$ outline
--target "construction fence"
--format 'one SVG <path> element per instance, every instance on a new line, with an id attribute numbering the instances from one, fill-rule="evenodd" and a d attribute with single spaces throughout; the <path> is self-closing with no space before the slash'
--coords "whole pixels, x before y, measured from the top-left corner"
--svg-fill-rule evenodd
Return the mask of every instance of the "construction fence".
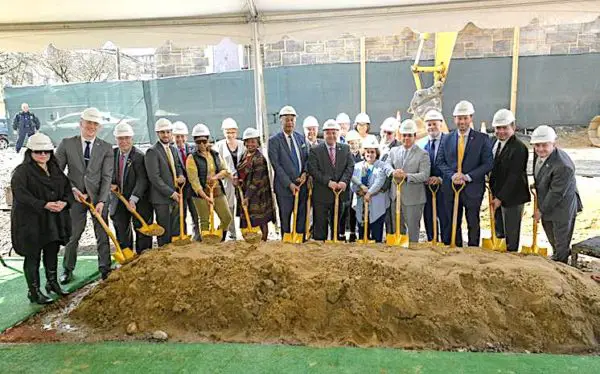
<path id="1" fill-rule="evenodd" d="M 134 126 L 136 143 L 154 142 L 156 138 L 153 129 L 155 120 L 161 117 L 183 121 L 190 127 L 200 122 L 208 125 L 216 139 L 221 137 L 220 124 L 225 117 L 233 117 L 242 129 L 255 126 L 254 86 L 253 71 L 245 71 L 158 79 L 143 81 L 120 81 L 22 87 L 6 87 L 4 93 L 9 127 L 22 102 L 27 102 L 42 124 L 42 130 L 58 143 L 61 139 L 78 133 L 79 114 L 85 107 L 94 106 L 104 113 L 105 123 L 98 136 L 113 143 L 112 130 L 117 123 L 125 121 Z M 561 125 L 585 125 L 600 112 L 600 77 L 594 69 L 600 65 L 600 54 L 591 53 L 578 55 L 533 56 L 520 58 L 517 115 L 518 127 L 532 128 L 540 124 Z M 315 115 L 321 123 L 343 111 L 353 117 L 360 109 L 360 65 L 355 63 L 267 68 L 264 72 L 266 101 L 270 133 L 280 130 L 276 114 L 280 107 L 287 104 L 293 105 L 297 111 L 299 124 L 308 115 Z M 490 122 L 496 110 L 509 107 L 511 83 L 512 57 L 453 60 L 444 90 L 444 115 L 452 128 L 451 111 L 456 102 L 465 99 L 475 103 L 475 123 Z M 410 69 L 411 61 L 369 62 L 366 66 L 366 107 L 373 123 L 371 131 L 377 133 L 383 120 L 399 111 L 404 119 L 415 88 Z M 424 79 L 425 86 L 432 83 Z"/>

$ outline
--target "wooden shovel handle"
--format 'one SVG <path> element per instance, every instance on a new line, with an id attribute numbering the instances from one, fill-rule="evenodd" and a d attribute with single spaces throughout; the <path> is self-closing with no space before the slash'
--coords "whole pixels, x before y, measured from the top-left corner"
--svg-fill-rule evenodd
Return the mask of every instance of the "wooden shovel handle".
<path id="1" fill-rule="evenodd" d="M 88 207 L 91 213 L 96 219 L 100 224 L 112 241 L 115 246 L 117 252 L 122 254 L 122 250 L 115 236 L 110 229 L 106 223 L 101 215 L 97 212 L 95 207 L 93 203 L 83 200 L 79 200 L 82 204 Z"/>

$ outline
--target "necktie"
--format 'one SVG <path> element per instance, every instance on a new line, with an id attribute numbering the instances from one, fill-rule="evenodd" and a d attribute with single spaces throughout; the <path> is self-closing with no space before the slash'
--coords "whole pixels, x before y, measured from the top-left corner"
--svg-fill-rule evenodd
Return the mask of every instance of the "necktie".
<path id="1" fill-rule="evenodd" d="M 459 135 L 458 143 L 458 147 L 457 151 L 458 153 L 457 165 L 458 173 L 462 173 L 462 165 L 464 157 L 465 148 L 465 144 L 464 135 L 460 134 Z"/>
<path id="2" fill-rule="evenodd" d="M 173 176 L 174 183 L 175 187 L 177 185 L 176 178 L 176 170 L 174 162 L 173 157 L 171 150 L 169 146 L 168 145 L 165 149 L 165 150 L 167 157 Z"/>
<path id="3" fill-rule="evenodd" d="M 186 156 L 184 148 L 180 148 L 179 150 L 180 152 L 182 161 L 185 166 L 186 160 Z"/>
<path id="4" fill-rule="evenodd" d="M 123 154 L 121 154 L 119 160 L 119 182 L 121 189 L 122 192 L 123 190 L 123 181 L 124 171 L 125 159 L 125 155 Z"/>
<path id="5" fill-rule="evenodd" d="M 85 141 L 86 145 L 84 152 L 84 157 L 85 167 L 87 168 L 88 165 L 91 157 L 90 154 L 90 149 L 91 141 Z"/>
<path id="6" fill-rule="evenodd" d="M 494 157 L 494 159 L 497 159 L 502 149 L 502 143 L 499 141 L 498 140 L 496 151 Z"/>
<path id="7" fill-rule="evenodd" d="M 335 151 L 335 147 L 330 147 L 329 150 L 329 157 L 332 165 L 335 167 L 336 159 Z"/>
<path id="8" fill-rule="evenodd" d="M 300 165 L 296 152 L 296 148 L 293 141 L 292 136 L 288 136 L 290 147 L 290 155 L 292 162 L 294 165 L 299 175 L 301 171 L 300 166 Z"/>
<path id="9" fill-rule="evenodd" d="M 434 165 L 435 155 L 435 143 L 436 139 L 432 139 L 430 143 L 429 152 L 429 156 L 431 165 Z"/>

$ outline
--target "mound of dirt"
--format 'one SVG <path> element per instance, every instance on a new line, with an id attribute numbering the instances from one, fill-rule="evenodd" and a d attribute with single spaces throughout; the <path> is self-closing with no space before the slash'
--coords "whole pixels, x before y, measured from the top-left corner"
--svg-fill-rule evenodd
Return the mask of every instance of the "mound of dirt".
<path id="1" fill-rule="evenodd" d="M 215 246 L 196 244 L 151 251 L 111 274 L 108 280 L 91 292 L 71 314 L 73 320 L 92 328 L 96 333 L 125 338 L 128 324 L 136 322 L 138 337 L 159 329 L 168 333 L 171 339 L 185 341 L 261 342 L 318 345 L 345 345 L 451 349 L 458 348 L 544 351 L 549 352 L 578 352 L 597 349 L 600 336 L 600 287 L 577 270 L 536 256 L 527 257 L 472 248 L 462 250 L 432 249 L 421 245 L 411 250 L 375 245 L 369 246 L 311 243 L 299 246 L 270 242 L 257 245 L 229 242 Z"/>

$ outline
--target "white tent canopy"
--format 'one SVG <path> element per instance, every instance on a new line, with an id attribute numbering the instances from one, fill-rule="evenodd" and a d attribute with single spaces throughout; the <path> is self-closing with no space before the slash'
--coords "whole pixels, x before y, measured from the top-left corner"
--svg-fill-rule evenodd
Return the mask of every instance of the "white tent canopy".
<path id="1" fill-rule="evenodd" d="M 205 1 L 173 0 L 166 1 L 118 0 L 105 0 L 98 2 L 75 0 L 24 0 L 17 5 L 11 0 L 0 0 L 0 51 L 40 51 L 51 43 L 60 48 L 99 48 L 109 39 L 121 48 L 159 46 L 169 39 L 179 45 L 216 44 L 226 36 L 239 43 L 250 44 L 253 37 L 253 23 L 258 22 L 261 40 L 266 43 L 278 40 L 284 36 L 309 40 L 335 38 L 346 32 L 357 36 L 388 35 L 399 33 L 405 26 L 417 31 L 459 31 L 470 21 L 483 28 L 523 26 L 535 19 L 541 24 L 551 24 L 589 22 L 600 15 L 600 0 L 576 1 L 552 0 L 370 0 L 343 1 L 339 0 L 305 0 L 292 2 L 277 0 L 233 0 Z"/>

